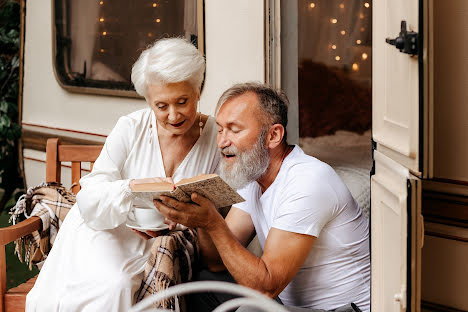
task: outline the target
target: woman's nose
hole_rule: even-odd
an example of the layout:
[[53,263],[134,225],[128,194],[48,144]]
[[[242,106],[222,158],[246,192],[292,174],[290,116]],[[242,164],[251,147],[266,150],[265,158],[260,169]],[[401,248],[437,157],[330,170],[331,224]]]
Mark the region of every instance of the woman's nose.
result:
[[170,106],[169,111],[168,118],[169,122],[176,122],[178,117],[178,113],[176,109],[171,107]]

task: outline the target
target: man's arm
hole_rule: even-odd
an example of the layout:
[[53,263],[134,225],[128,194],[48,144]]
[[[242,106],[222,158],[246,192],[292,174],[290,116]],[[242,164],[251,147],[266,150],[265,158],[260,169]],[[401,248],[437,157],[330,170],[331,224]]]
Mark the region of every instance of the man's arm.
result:
[[272,228],[266,240],[263,254],[261,258],[256,257],[245,248],[230,229],[227,223],[228,219],[224,220],[210,201],[197,194],[192,194],[192,200],[197,204],[190,204],[182,203],[168,197],[162,197],[163,202],[156,201],[155,204],[162,214],[176,222],[192,227],[202,228],[211,239],[218,252],[224,265],[239,284],[255,289],[271,297],[276,297],[290,282],[304,262],[315,240],[314,236],[299,234]]
[[[248,245],[255,235],[255,229],[249,214],[237,208],[232,207],[225,219],[229,229],[242,246],[246,247]],[[209,233],[204,228],[198,228],[200,250],[203,262],[208,269],[214,272],[221,271],[226,269],[217,249],[211,238]]]

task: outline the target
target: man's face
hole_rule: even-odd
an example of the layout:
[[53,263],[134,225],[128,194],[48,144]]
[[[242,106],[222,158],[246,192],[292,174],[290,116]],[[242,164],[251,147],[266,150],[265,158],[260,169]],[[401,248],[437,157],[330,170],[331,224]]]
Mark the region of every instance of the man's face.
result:
[[238,189],[244,186],[249,182],[256,180],[265,172],[269,164],[269,151],[265,144],[267,130],[263,129],[261,117],[263,113],[260,111],[257,96],[253,93],[249,92],[232,99],[226,102],[221,108],[217,116],[218,131],[217,142],[221,152],[222,158],[220,164],[220,176],[234,188]]

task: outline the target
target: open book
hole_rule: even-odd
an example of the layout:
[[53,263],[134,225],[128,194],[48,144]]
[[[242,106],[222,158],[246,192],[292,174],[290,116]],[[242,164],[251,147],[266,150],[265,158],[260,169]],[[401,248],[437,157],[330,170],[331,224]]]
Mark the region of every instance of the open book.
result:
[[164,195],[172,197],[183,202],[190,202],[192,192],[195,192],[211,200],[216,208],[226,207],[241,202],[245,201],[240,195],[216,174],[203,174],[191,178],[183,179],[174,185],[167,182],[145,182],[144,178],[140,183],[138,180],[134,180],[132,190],[139,198],[145,201],[152,201],[152,199],[158,199],[160,195]]

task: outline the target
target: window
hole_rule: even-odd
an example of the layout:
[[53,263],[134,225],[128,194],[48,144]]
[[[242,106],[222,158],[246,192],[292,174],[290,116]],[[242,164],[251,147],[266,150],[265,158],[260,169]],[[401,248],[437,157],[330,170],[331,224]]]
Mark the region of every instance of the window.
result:
[[137,96],[130,79],[132,66],[144,49],[156,40],[161,38],[178,36],[187,38],[196,46],[203,50],[203,17],[201,0],[140,0],[136,1],[120,0],[53,0],[55,16],[55,69],[57,78],[62,87],[70,91],[127,96]]
[[372,33],[372,0],[298,0],[298,85],[299,107],[299,137],[313,137],[334,134],[336,130],[345,130],[361,133],[371,128],[371,111],[372,51],[371,47]]

